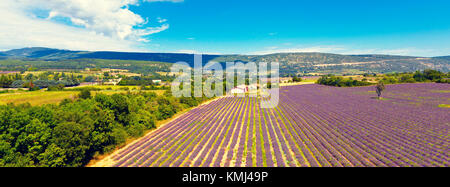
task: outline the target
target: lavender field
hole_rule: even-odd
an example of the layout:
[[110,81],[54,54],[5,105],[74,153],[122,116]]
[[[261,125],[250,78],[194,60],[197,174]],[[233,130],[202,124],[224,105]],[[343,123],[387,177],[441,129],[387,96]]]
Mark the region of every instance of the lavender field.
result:
[[283,87],[280,94],[280,105],[274,109],[260,109],[259,98],[226,97],[198,107],[132,144],[118,151],[111,156],[111,166],[124,167],[156,167],[160,166],[181,167],[208,167],[212,166],[233,167],[283,167],[378,166],[450,166],[449,152],[450,108],[450,84],[405,84],[401,85],[387,85],[382,100],[376,99],[375,87],[342,88],[314,85]]

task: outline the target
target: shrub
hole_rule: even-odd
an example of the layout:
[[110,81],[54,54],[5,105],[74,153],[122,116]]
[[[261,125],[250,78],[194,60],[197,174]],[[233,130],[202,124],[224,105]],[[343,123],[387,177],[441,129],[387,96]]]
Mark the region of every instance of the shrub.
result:
[[303,81],[302,78],[295,76],[294,76],[292,81],[295,82],[302,82]]
[[31,88],[30,86],[29,91],[36,91],[40,90],[40,88],[36,86],[32,87]]
[[342,87],[364,86],[368,86],[373,84],[372,83],[361,81],[353,80],[349,79],[345,79],[341,77],[337,77],[333,75],[325,75],[327,76],[323,76],[316,82],[319,84],[331,86]]
[[92,98],[91,95],[91,94],[90,90],[86,89],[84,89],[80,92],[79,97],[79,98],[84,99],[88,99]]
[[25,81],[21,80],[17,80],[13,82],[10,87],[13,88],[23,88],[25,83]]
[[53,86],[49,86],[47,90],[50,91],[60,91],[64,90],[65,86],[62,84],[58,84],[60,85]]
[[96,78],[92,76],[89,76],[85,78],[85,82],[93,82],[97,79]]

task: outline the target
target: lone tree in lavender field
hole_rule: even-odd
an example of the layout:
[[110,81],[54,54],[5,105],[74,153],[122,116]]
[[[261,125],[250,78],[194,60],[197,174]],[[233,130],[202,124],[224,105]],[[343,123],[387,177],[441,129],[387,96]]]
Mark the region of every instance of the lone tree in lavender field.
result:
[[385,86],[383,82],[380,81],[377,85],[376,87],[376,91],[378,95],[378,98],[381,99],[382,92],[385,90]]

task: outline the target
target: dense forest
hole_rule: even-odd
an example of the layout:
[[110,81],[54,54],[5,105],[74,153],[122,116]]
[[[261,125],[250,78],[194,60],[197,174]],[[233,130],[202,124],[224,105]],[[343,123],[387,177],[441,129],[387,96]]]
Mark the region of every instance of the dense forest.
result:
[[56,105],[32,106],[28,104],[16,105],[11,104],[0,106],[0,153],[0,166],[15,167],[29,166],[46,167],[73,167],[84,166],[95,156],[112,151],[118,146],[124,144],[127,139],[142,136],[147,130],[155,128],[158,120],[168,119],[184,109],[196,106],[207,99],[205,98],[174,98],[169,91],[160,96],[149,92],[107,95],[99,94],[92,98],[89,90],[82,90],[78,99],[74,100],[67,99]]

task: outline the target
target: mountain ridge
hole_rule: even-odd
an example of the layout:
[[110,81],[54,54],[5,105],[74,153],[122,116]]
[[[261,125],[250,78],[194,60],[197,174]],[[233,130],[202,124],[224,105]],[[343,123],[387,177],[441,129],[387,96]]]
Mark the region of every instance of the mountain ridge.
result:
[[[47,54],[60,54],[69,53],[76,54],[82,56],[87,55],[85,54],[106,53],[132,54],[139,54],[143,55],[148,54],[171,54],[190,55],[194,55],[190,53],[161,52],[131,52],[109,51],[82,51],[62,49],[51,48],[43,47],[27,47],[25,48],[13,49],[5,51],[0,51],[0,55],[7,55],[13,57],[18,57],[41,58],[45,58]],[[370,57],[381,56],[388,57],[386,56],[395,57],[404,57],[427,58],[450,58],[450,55],[448,56],[424,57],[420,56],[389,55],[387,54],[342,54],[334,53],[312,52],[294,52],[296,53],[289,52],[284,53],[273,53],[261,55],[232,54],[213,55],[209,54],[203,54],[210,56],[269,56],[273,55],[294,54],[300,54],[298,55],[305,54],[307,55],[312,54],[327,54],[347,56],[364,57]]]

